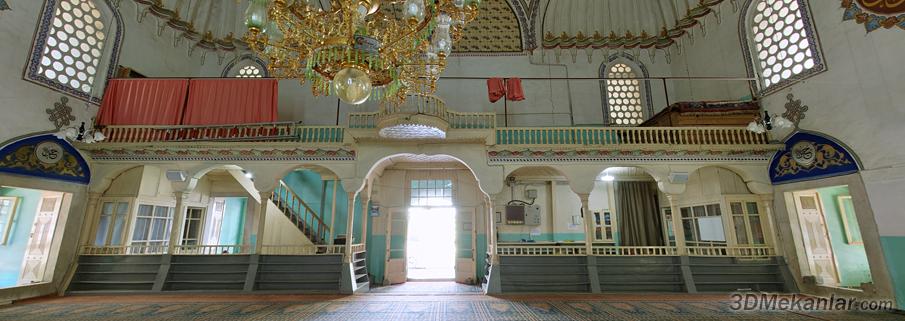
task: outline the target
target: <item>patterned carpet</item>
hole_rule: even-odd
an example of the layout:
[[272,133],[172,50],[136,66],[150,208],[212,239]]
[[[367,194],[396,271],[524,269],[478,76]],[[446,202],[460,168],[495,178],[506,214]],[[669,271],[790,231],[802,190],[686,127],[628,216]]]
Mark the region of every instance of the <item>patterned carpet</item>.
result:
[[482,294],[481,287],[463,284],[459,284],[454,282],[408,282],[403,284],[388,286],[371,288],[369,294],[413,295],[424,295],[447,294]]
[[128,296],[77,296],[31,300],[0,308],[0,320],[31,321],[78,320],[155,320],[198,320],[221,321],[244,320],[335,320],[339,321],[358,320],[378,321],[383,320],[401,321],[452,320],[470,321],[479,320],[534,321],[551,320],[780,320],[788,321],[807,320],[905,320],[905,316],[893,314],[841,313],[743,312],[730,311],[724,296],[684,295],[607,295],[515,296],[493,297],[478,295],[430,295],[422,296],[375,294],[351,296],[235,295],[186,295]]

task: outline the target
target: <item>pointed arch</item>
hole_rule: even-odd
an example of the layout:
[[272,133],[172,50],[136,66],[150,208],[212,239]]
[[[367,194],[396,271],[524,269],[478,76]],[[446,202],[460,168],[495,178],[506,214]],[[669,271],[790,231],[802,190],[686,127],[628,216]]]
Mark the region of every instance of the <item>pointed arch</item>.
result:
[[[627,126],[638,125],[653,115],[653,104],[648,70],[643,64],[628,53],[610,55],[599,69],[599,77],[604,78],[611,78],[616,80],[600,80],[600,86],[602,102],[603,124],[608,125]],[[645,78],[642,80],[618,80],[618,78]],[[623,119],[633,121],[629,123],[618,123]],[[630,113],[638,113],[636,116]]]
[[69,142],[57,138],[51,134],[41,134],[18,140],[0,148],[0,172],[45,179],[49,179],[85,185],[90,184],[91,172],[86,160],[82,156]]

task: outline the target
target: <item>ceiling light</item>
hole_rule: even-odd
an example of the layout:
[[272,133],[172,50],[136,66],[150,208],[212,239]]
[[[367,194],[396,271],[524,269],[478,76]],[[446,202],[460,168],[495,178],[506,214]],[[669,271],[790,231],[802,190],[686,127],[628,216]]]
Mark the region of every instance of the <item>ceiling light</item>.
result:
[[302,82],[309,81],[314,95],[334,95],[349,104],[360,104],[368,100],[402,101],[411,93],[430,94],[434,92],[440,71],[446,66],[446,58],[451,52],[453,42],[461,37],[464,25],[477,17],[479,0],[357,0],[329,1],[331,5],[325,8],[307,1],[272,0],[250,0],[246,16],[247,33],[244,40],[257,55],[267,60],[270,74],[282,79],[297,79]]
[[605,175],[600,178],[601,181],[610,182],[615,180],[615,177],[606,172],[605,171]]

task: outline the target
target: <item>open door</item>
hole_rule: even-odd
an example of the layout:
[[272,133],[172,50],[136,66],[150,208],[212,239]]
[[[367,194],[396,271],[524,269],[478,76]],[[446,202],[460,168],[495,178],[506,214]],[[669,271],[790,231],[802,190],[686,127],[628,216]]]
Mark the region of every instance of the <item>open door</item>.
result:
[[407,213],[405,208],[390,208],[386,234],[386,247],[387,251],[385,255],[386,259],[386,269],[384,285],[398,284],[403,283],[407,280],[406,253],[406,243],[408,222],[407,219]]
[[834,255],[827,230],[826,222],[819,198],[816,191],[803,191],[793,193],[801,227],[804,246],[811,272],[817,279],[818,284],[829,285],[839,285],[839,276]]
[[63,202],[64,193],[52,192],[45,192],[42,197],[38,205],[38,210],[31,231],[23,262],[22,270],[19,280],[20,285],[43,282],[46,265],[50,252],[58,216]]

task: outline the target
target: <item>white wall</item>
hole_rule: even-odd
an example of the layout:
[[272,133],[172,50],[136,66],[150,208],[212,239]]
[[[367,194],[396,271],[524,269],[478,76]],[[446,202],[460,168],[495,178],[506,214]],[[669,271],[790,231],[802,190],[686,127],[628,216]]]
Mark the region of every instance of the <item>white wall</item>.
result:
[[[0,70],[6,71],[0,75],[0,125],[0,143],[19,136],[38,131],[56,130],[54,126],[47,118],[46,109],[51,108],[64,94],[24,80],[23,73],[30,55],[44,1],[8,1],[12,11],[0,11],[0,58]],[[149,77],[196,76],[200,73],[199,65],[201,57],[196,53],[194,58],[189,58],[184,47],[174,48],[171,37],[156,37],[156,22],[151,15],[141,25],[136,22],[134,1],[121,1],[120,12],[122,13],[124,37],[119,64],[129,67]],[[76,119],[70,126],[78,126],[81,121],[90,123],[99,106],[91,105],[69,96],[69,104]],[[113,28],[109,28],[107,42],[104,47],[106,53],[111,49],[115,38]],[[110,60],[109,53],[100,61],[99,72],[106,72]],[[102,77],[97,77],[96,86],[103,86],[104,82]],[[96,1],[99,7],[105,7],[102,1]],[[108,20],[110,16],[105,16],[104,21]],[[217,60],[208,58],[211,63]]]

